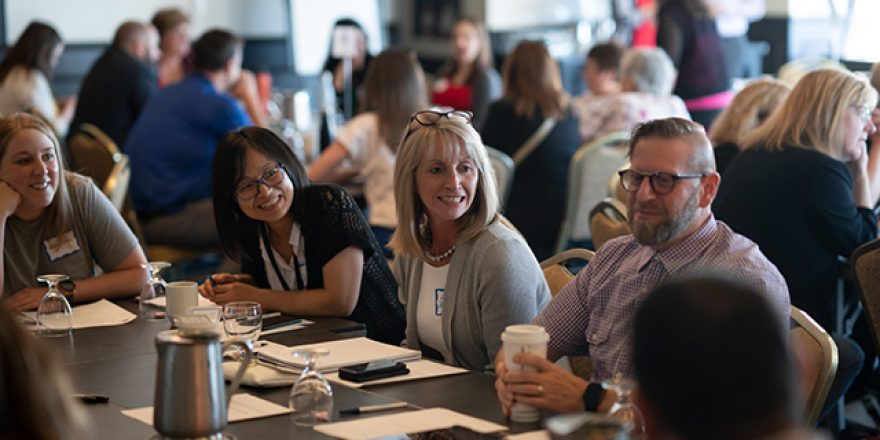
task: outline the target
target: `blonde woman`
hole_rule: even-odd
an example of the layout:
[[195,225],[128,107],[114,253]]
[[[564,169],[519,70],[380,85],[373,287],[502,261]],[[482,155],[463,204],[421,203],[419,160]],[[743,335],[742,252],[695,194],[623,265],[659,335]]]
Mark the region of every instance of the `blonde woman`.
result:
[[791,87],[782,81],[770,78],[762,78],[751,82],[736,95],[731,103],[719,116],[714,122],[709,135],[714,147],[716,166],[719,173],[723,173],[733,158],[740,150],[740,145],[744,138],[756,129],[760,124],[764,122],[789,94]]
[[763,253],[776,265],[788,283],[792,304],[804,310],[825,328],[833,328],[832,301],[839,273],[838,256],[849,256],[856,247],[877,237],[877,217],[872,209],[877,200],[877,194],[872,194],[869,184],[878,178],[867,171],[868,158],[865,141],[876,128],[871,119],[871,112],[877,101],[877,92],[863,79],[847,71],[831,69],[821,69],[809,73],[801,79],[778,109],[743,141],[743,148],[727,169],[713,208],[717,218],[729,224],[731,228],[758,243]]
[[[147,262],[136,238],[117,211],[89,178],[64,170],[58,142],[51,128],[36,117],[21,112],[0,118],[0,257],[0,291],[7,307],[17,310],[36,308],[47,289],[38,285],[36,277],[41,274],[65,274],[75,281],[75,292],[71,292],[73,302],[87,302],[106,297],[132,295],[140,291],[147,279],[146,272],[140,265]],[[103,274],[95,276],[95,266],[101,267]]]
[[537,261],[520,235],[508,225],[498,213],[498,201],[494,177],[485,149],[472,125],[470,112],[438,112],[426,110],[414,114],[399,149],[394,176],[394,193],[399,224],[389,244],[396,254],[395,271],[400,288],[400,297],[406,308],[406,340],[409,347],[418,348],[427,356],[472,370],[490,371],[501,344],[500,336],[506,325],[529,322],[549,303],[550,293]]
[[426,91],[423,72],[413,53],[404,49],[390,49],[382,52],[370,63],[363,86],[363,95],[360,100],[361,112],[341,129],[334,141],[309,168],[308,176],[311,181],[319,182],[342,183],[359,174],[364,181],[364,193],[369,209],[368,221],[380,244],[384,248],[397,224],[392,186],[392,180],[397,144],[411,113],[426,106]]

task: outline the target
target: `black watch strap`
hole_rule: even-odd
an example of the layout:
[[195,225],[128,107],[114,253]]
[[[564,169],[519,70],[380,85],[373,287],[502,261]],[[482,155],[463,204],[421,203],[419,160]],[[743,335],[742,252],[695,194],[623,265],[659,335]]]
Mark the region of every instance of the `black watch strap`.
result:
[[584,405],[585,411],[595,412],[602,401],[606,390],[602,385],[590,382],[588,385],[582,397]]

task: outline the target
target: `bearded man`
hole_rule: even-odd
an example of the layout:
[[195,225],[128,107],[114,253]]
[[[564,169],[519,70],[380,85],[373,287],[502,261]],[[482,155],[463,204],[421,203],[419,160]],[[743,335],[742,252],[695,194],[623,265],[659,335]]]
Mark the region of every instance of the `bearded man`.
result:
[[[560,412],[593,411],[606,412],[617,398],[600,383],[619,373],[626,377],[634,377],[632,347],[632,321],[640,304],[652,289],[668,281],[709,274],[737,280],[760,292],[772,306],[781,329],[788,330],[790,303],[785,280],[751,240],[735,233],[725,224],[714,219],[711,206],[720,182],[720,175],[716,172],[712,146],[701,125],[686,119],[669,118],[645,122],[634,127],[629,146],[630,169],[620,171],[621,183],[627,192],[628,221],[632,234],[608,241],[577,277],[559,292],[533,323],[544,326],[550,336],[546,359],[530,354],[519,354],[513,359],[518,363],[534,367],[535,372],[507,372],[502,351],[496,359],[496,391],[506,415],[514,401]],[[596,370],[590,381],[579,378],[552,363],[564,355],[589,355]]]

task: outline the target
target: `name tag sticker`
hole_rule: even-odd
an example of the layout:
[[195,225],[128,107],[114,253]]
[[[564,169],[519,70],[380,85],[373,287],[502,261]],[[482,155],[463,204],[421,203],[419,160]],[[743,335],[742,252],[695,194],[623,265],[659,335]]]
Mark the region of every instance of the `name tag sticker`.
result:
[[56,261],[66,256],[76,253],[80,251],[80,246],[77,239],[71,230],[57,237],[44,241],[44,245],[49,261],[52,262]]

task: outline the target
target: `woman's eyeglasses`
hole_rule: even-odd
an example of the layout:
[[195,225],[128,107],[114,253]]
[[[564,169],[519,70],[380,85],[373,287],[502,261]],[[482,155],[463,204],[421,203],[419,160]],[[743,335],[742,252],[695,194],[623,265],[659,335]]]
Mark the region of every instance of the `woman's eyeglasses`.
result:
[[461,110],[442,111],[432,110],[423,110],[415,112],[411,115],[410,120],[407,126],[407,130],[402,139],[404,142],[413,130],[413,120],[423,126],[430,126],[435,125],[444,119],[457,120],[472,125],[473,117],[473,113],[469,111]]
[[261,184],[269,188],[275,187],[283,181],[284,175],[284,167],[281,163],[277,163],[274,167],[264,171],[258,179],[242,179],[235,188],[234,193],[240,200],[246,201],[255,198],[259,192],[259,187]]

